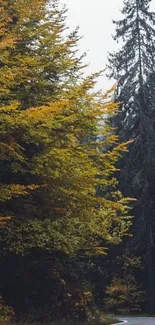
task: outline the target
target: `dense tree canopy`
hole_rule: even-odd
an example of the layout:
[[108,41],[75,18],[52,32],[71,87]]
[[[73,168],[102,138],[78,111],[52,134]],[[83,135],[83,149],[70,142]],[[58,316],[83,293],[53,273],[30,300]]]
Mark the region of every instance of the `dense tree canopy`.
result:
[[[1,187],[0,194],[1,216],[11,218],[0,230],[0,247],[3,257],[1,263],[1,271],[4,277],[4,283],[9,282],[12,289],[10,295],[1,284],[0,287],[6,299],[18,309],[23,307],[31,297],[31,308],[41,302],[45,305],[48,301],[48,305],[58,303],[56,293],[58,289],[66,292],[69,280],[65,282],[63,276],[67,271],[68,266],[62,266],[63,261],[70,261],[70,268],[73,263],[72,259],[78,254],[105,254],[105,248],[109,243],[118,244],[127,233],[131,223],[129,215],[129,199],[122,196],[115,176],[117,161],[123,151],[127,150],[125,144],[120,144],[117,136],[113,133],[107,120],[109,115],[113,114],[117,108],[117,104],[105,102],[106,96],[93,91],[97,74],[84,78],[82,70],[82,57],[78,56],[77,45],[79,38],[77,31],[67,35],[65,20],[66,10],[60,6],[59,1],[29,0],[7,1],[0,2],[0,47],[1,51],[0,72],[0,110],[1,114],[0,131],[0,143],[1,147],[0,164]],[[36,278],[32,286],[36,286],[34,290],[30,289],[31,278],[24,271],[26,265],[28,274],[34,271],[35,264]],[[26,287],[22,297],[20,287],[22,278],[26,277]],[[40,275],[43,286],[48,287],[48,292],[45,298],[39,283]],[[6,266],[10,269],[15,270],[9,277],[5,272]],[[14,283],[16,283],[18,295],[14,291]],[[45,270],[39,274],[42,263]],[[59,298],[59,308],[64,297]],[[18,274],[16,266],[20,264],[20,270]],[[98,122],[104,118],[104,125]],[[38,297],[38,301],[34,297],[34,292]],[[57,283],[54,282],[57,275]]]
[[133,232],[134,236],[131,245],[135,250],[144,257],[145,271],[149,280],[146,286],[149,290],[150,308],[151,312],[154,312],[155,301],[154,280],[155,280],[154,267],[154,241],[155,237],[154,226],[155,199],[154,192],[154,162],[155,158],[154,143],[155,136],[154,119],[154,56],[155,50],[154,46],[155,32],[154,23],[155,25],[155,14],[149,10],[150,1],[132,0],[134,1],[124,1],[124,6],[122,12],[124,18],[116,23],[116,33],[115,38],[117,41],[122,40],[122,47],[118,52],[110,55],[109,60],[109,66],[111,70],[111,75],[118,80],[117,100],[122,102],[117,116],[112,119],[112,123],[117,128],[121,141],[132,139],[134,140],[129,149],[129,152],[120,163],[121,172],[120,175],[120,187],[124,194],[136,197],[137,201],[133,212],[135,219],[133,226]]

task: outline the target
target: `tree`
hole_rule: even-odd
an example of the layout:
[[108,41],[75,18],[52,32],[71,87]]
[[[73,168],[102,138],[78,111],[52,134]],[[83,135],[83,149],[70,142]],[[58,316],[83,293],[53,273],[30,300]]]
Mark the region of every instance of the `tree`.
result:
[[[52,229],[59,223],[61,236],[66,229],[81,233],[80,224],[83,219],[83,227],[87,216],[86,224],[90,231],[95,234],[95,230],[99,234],[101,228],[95,220],[95,215],[102,219],[107,213],[103,211],[108,209],[108,215],[118,216],[122,208],[122,216],[127,212],[126,200],[117,192],[111,193],[113,197],[97,198],[95,194],[96,185],[108,187],[115,186],[116,181],[111,176],[112,170],[116,170],[114,165],[125,145],[117,145],[117,136],[109,134],[111,129],[107,126],[104,130],[105,138],[102,144],[115,143],[116,147],[110,152],[99,153],[96,147],[96,142],[85,140],[94,138],[98,132],[97,118],[109,110],[115,110],[115,104],[104,107],[104,100],[102,96],[97,98],[95,94],[90,94],[90,90],[94,85],[96,74],[82,81],[80,74],[81,68],[80,62],[81,58],[77,58],[75,49],[78,38],[76,32],[70,35],[64,40],[63,32],[65,28],[64,17],[65,11],[60,9],[57,1],[53,1],[53,5],[48,8],[46,1],[34,2],[29,7],[29,1],[19,1],[11,2],[4,1],[1,6],[2,28],[1,35],[2,51],[1,76],[8,75],[8,79],[4,78],[2,85],[2,97],[1,106],[2,118],[1,122],[2,128],[1,136],[10,151],[18,156],[14,160],[8,157],[6,165],[4,169],[5,157],[2,157],[3,182],[9,184],[12,179],[22,186],[29,186],[30,179],[36,188],[30,199],[30,206],[28,197],[20,199],[17,207],[13,202],[10,206],[19,219],[24,212],[26,222],[32,220],[31,229],[35,228],[35,223],[38,219],[38,232],[42,224],[47,228],[46,217],[50,225],[53,218]],[[119,223],[122,227],[123,235],[129,225],[123,219]],[[107,231],[111,231],[112,219],[106,225],[104,221],[105,236]],[[55,61],[53,66],[49,61],[49,53]],[[33,99],[32,108],[28,102],[32,95]],[[32,237],[33,242],[39,239],[37,234]],[[24,242],[22,238],[21,246],[24,250]],[[32,92],[28,85],[33,83]],[[37,87],[41,82],[41,92]],[[69,233],[67,241],[73,237]],[[96,178],[97,174],[101,175],[101,179]],[[109,232],[107,237],[113,239]],[[120,241],[115,234],[115,240]],[[80,236],[80,245],[83,245]],[[103,162],[101,165],[101,157],[103,157]],[[54,87],[53,93],[50,87]],[[28,210],[26,214],[25,204]],[[40,102],[45,105],[39,106]],[[50,78],[54,74],[54,79]]]
[[81,61],[82,57],[77,57],[76,52],[77,52],[76,45],[79,38],[76,30],[65,37],[64,30],[66,29],[64,19],[67,11],[59,6],[59,1],[55,0],[51,1],[41,0],[33,0],[30,5],[30,1],[7,1],[3,0],[0,8],[1,12],[0,24],[1,40],[1,63],[0,67],[1,71],[1,95],[0,99],[2,104],[9,104],[13,100],[19,101],[22,108],[32,107],[44,104],[54,100],[65,90],[66,91],[71,84],[76,81],[76,76],[80,75],[81,67]]
[[[155,33],[154,28],[155,18],[155,14],[149,11],[149,6],[150,0],[133,0],[131,1],[125,0],[122,12],[124,17],[121,21],[112,21],[116,26],[116,33],[114,38],[117,42],[121,41],[122,45],[121,49],[117,52],[109,55],[109,68],[111,72],[110,76],[111,76],[117,80],[117,99],[122,102],[117,119],[117,124],[123,137],[136,137],[137,133],[142,125],[143,121],[143,117],[146,113],[146,105],[143,86],[148,76],[154,69],[154,63],[153,54],[155,50],[154,45]],[[138,123],[139,127],[135,127]],[[141,120],[137,122],[139,118]]]
[[143,292],[139,286],[136,280],[136,271],[142,267],[141,263],[140,258],[137,257],[128,253],[127,253],[122,256],[122,258],[119,262],[119,264],[123,264],[122,265],[120,269],[121,277],[118,275],[114,276],[111,282],[107,287],[105,292],[106,294],[105,305],[108,310],[111,310],[117,312],[126,312],[130,313],[140,311],[141,309],[141,305],[143,301]]
[[[56,301],[57,295],[56,291],[64,286],[63,277],[67,272],[62,261],[71,260],[77,254],[89,253],[104,254],[106,245],[111,242],[117,244],[126,235],[131,224],[131,219],[128,215],[129,211],[129,199],[124,197],[117,189],[117,181],[113,175],[116,171],[116,163],[122,152],[127,149],[125,144],[119,144],[118,137],[111,133],[111,128],[108,124],[102,129],[98,123],[101,116],[111,114],[116,110],[117,105],[113,103],[105,104],[105,97],[101,94],[92,92],[97,74],[85,78],[81,75],[82,71],[81,57],[77,56],[77,42],[79,38],[76,31],[68,36],[64,35],[65,25],[65,11],[59,7],[59,1],[48,2],[35,0],[34,2],[22,1],[3,1],[1,5],[1,37],[0,41],[2,49],[1,68],[1,97],[0,101],[1,121],[0,140],[5,150],[5,155],[1,155],[1,167],[0,171],[3,187],[12,189],[13,195],[9,193],[2,207],[2,211],[12,216],[11,222],[0,230],[0,243],[1,251],[4,256],[1,265],[4,278],[9,282],[11,287],[16,283],[16,290],[11,290],[11,295],[7,295],[7,290],[0,284],[3,295],[12,301],[18,301],[18,310],[25,308],[42,305],[42,310]],[[27,284],[20,296],[15,293],[22,288],[21,284],[23,277]],[[49,290],[45,297],[44,287],[40,287],[40,277]],[[6,275],[6,264],[8,269],[15,270],[11,276]],[[63,271],[58,273],[56,284],[55,280],[56,276],[54,270],[59,270],[59,264]],[[34,278],[33,291],[27,291]],[[102,141],[96,143],[96,137],[102,135]],[[98,188],[102,188],[102,196],[96,194]],[[20,263],[20,275],[16,270]],[[43,264],[44,271],[42,276],[41,270]],[[32,303],[26,306],[30,298]],[[25,276],[25,264],[27,272]],[[26,290],[27,296],[23,296]],[[36,273],[35,277],[30,275]]]
[[[104,114],[104,109],[108,114],[108,105],[104,108],[104,104],[95,102],[94,95],[90,95],[88,91],[90,79],[79,85],[74,87],[74,93],[70,92],[71,100],[66,99],[44,106],[21,111],[15,108],[10,115],[4,111],[2,117],[4,132],[14,134],[12,146],[18,149],[20,154],[16,161],[8,161],[6,172],[7,177],[15,179],[25,185],[31,179],[35,189],[29,197],[18,198],[7,206],[7,210],[11,209],[15,217],[11,227],[6,228],[9,249],[13,249],[18,253],[37,246],[52,250],[58,249],[67,252],[73,252],[78,249],[87,249],[91,247],[91,237],[93,247],[98,241],[96,237],[100,236],[109,242],[119,242],[126,233],[131,222],[126,215],[128,208],[127,203],[128,199],[123,198],[120,192],[115,190],[116,182],[112,175],[115,170],[115,163],[120,155],[120,151],[125,149],[124,145],[117,144],[117,137],[110,134],[109,126],[103,130],[104,140],[97,145],[95,140],[85,141],[94,137],[99,132],[95,117]],[[96,186],[104,188],[104,196],[96,196]],[[116,145],[113,150],[106,151],[108,143]],[[97,147],[106,145],[104,152],[100,153]],[[115,105],[109,105],[110,112]],[[22,234],[24,229],[25,238]]]
[[152,288],[154,287],[154,234],[154,195],[153,185],[154,173],[154,115],[153,111],[154,85],[153,77],[155,68],[154,61],[154,55],[155,51],[154,46],[155,32],[154,28],[155,18],[155,14],[149,11],[149,1],[132,0],[134,1],[124,1],[124,7],[122,11],[124,17],[121,21],[115,22],[116,26],[116,33],[115,38],[117,41],[122,40],[123,44],[121,49],[116,53],[110,55],[109,62],[109,66],[111,70],[111,75],[118,80],[117,99],[122,102],[119,112],[112,120],[113,125],[118,128],[118,132],[122,141],[132,139],[135,141],[130,145],[129,151],[120,162],[121,173],[120,174],[120,187],[124,195],[134,196],[137,200],[134,209],[135,220],[132,229],[134,236],[130,246],[145,258],[146,273],[149,279],[149,287],[150,311],[153,312],[155,304],[155,293]]
[[[22,69],[19,72],[16,65],[17,61],[14,57],[13,52],[18,43],[20,39],[17,35],[17,32],[12,33],[12,26],[16,26],[16,10],[12,11],[13,5],[8,6],[8,1],[2,1],[0,7],[0,11],[1,15],[0,20],[0,47],[1,51],[0,68],[1,73],[0,76],[0,108],[2,120],[0,126],[1,139],[0,142],[1,153],[0,158],[0,168],[1,178],[0,191],[1,211],[0,222],[11,219],[12,215],[8,215],[5,207],[5,203],[13,198],[17,197],[21,195],[26,195],[33,189],[33,185],[30,183],[28,186],[23,184],[19,184],[5,180],[5,173],[7,169],[6,165],[8,161],[12,162],[11,167],[12,169],[15,164],[17,160],[22,161],[23,158],[19,149],[18,143],[15,147],[13,144],[14,140],[12,136],[11,131],[7,132],[6,129],[7,128],[3,119],[4,113],[8,116],[8,120],[11,119],[10,113],[12,109],[16,108],[18,105],[17,101],[15,101],[15,93],[13,96],[10,91],[15,84],[15,78],[17,83],[18,83],[17,79],[21,78],[22,73]],[[23,74],[27,70],[25,65],[23,70]],[[18,6],[17,6],[17,1],[14,7],[20,7],[18,1]],[[23,68],[21,63],[20,68]],[[24,17],[21,18],[24,20]]]

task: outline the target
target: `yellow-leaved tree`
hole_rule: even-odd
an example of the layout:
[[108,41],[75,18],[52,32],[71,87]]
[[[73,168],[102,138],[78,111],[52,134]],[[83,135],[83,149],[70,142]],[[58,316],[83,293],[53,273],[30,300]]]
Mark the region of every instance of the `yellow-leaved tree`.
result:
[[[110,243],[118,244],[127,233],[131,223],[129,215],[129,198],[124,198],[117,188],[117,181],[115,177],[117,160],[126,148],[126,144],[119,144],[119,140],[108,123],[108,116],[114,113],[117,108],[116,103],[108,103],[106,99],[107,94],[96,93],[93,89],[98,75],[94,74],[84,79],[82,72],[82,58],[78,56],[77,45],[79,38],[77,30],[66,36],[65,16],[66,10],[59,5],[59,1],[55,0],[49,2],[44,0],[19,0],[11,1],[5,0],[0,2],[0,47],[1,51],[0,66],[0,111],[1,115],[0,130],[0,171],[1,183],[0,194],[1,216],[12,216],[11,221],[0,230],[0,240],[2,252],[12,257],[20,259],[20,265],[30,265],[30,268],[40,263],[40,255],[47,270],[43,282],[50,294],[43,297],[42,303],[55,304],[56,291],[60,291],[60,283],[67,283],[60,276],[60,262],[64,256],[74,257],[82,252],[89,254],[105,254],[105,246]],[[33,295],[39,296],[41,290],[36,287],[27,292],[28,288],[36,285],[28,276],[28,283],[22,291],[36,301]],[[54,289],[48,290],[56,277],[59,290]],[[20,299],[21,293],[13,296],[12,301],[19,299],[25,302],[26,298]],[[24,264],[22,256],[28,254],[28,261]],[[51,258],[52,266],[47,265],[46,257]],[[17,276],[15,281],[9,280],[10,288],[17,280]],[[11,270],[15,264],[9,261]],[[62,258],[55,260],[56,254]],[[35,278],[39,279],[39,270]],[[47,279],[53,279],[47,285]],[[21,280],[24,271],[20,272]],[[22,286],[17,286],[20,291]],[[10,290],[12,295],[14,289]]]
[[[53,5],[47,6],[47,1],[30,1],[2,1],[1,6],[1,100],[0,104],[1,116],[1,145],[2,149],[1,162],[1,171],[3,175],[1,186],[2,191],[1,202],[10,201],[2,205],[2,209],[14,216],[12,223],[6,231],[10,248],[20,251],[34,247],[40,246],[50,250],[56,248],[70,253],[83,248],[98,247],[98,237],[103,237],[105,241],[118,243],[128,230],[131,221],[127,218],[128,208],[127,199],[123,198],[116,188],[117,183],[113,175],[116,169],[115,164],[122,150],[126,150],[125,145],[119,145],[117,137],[111,132],[111,127],[104,123],[104,128],[99,127],[99,120],[106,117],[116,109],[116,105],[111,103],[105,105],[105,99],[103,95],[96,94],[91,91],[95,83],[96,74],[83,80],[80,75],[81,71],[80,59],[76,57],[76,48],[78,37],[76,32],[64,38],[64,9],[58,9],[58,1],[53,1]],[[103,135],[102,140],[96,142],[98,134]],[[102,195],[95,195],[101,188]],[[19,233],[25,228],[24,237]],[[21,197],[17,198],[20,194],[25,194]],[[110,145],[113,149],[107,149]]]

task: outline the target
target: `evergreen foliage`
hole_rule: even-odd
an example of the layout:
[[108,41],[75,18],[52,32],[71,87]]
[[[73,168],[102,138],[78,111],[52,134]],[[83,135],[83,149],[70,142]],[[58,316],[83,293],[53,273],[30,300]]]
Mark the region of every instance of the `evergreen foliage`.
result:
[[154,46],[155,32],[155,14],[149,10],[150,1],[132,0],[134,1],[124,1],[124,7],[122,11],[124,18],[116,23],[116,31],[115,40],[122,41],[122,47],[118,52],[110,55],[109,60],[109,66],[111,70],[111,75],[118,80],[117,100],[122,102],[119,112],[112,120],[113,125],[118,128],[118,132],[121,140],[125,140],[134,139],[133,143],[129,146],[129,151],[120,162],[121,173],[120,174],[120,187],[124,194],[132,196],[137,199],[133,212],[135,219],[132,229],[133,235],[133,239],[130,243],[130,247],[133,248],[143,256],[145,261],[145,271],[149,280],[146,286],[149,290],[150,312],[154,312],[155,300],[154,283],[155,279],[154,268],[154,241],[155,237],[154,216],[155,209],[154,184],[154,162],[155,158],[154,143],[155,136],[154,119],[154,56],[155,50]]
[[[121,192],[117,188],[117,181],[114,174],[117,170],[116,164],[123,151],[127,151],[126,144],[120,144],[117,136],[111,132],[111,127],[106,123],[107,117],[116,111],[117,105],[113,103],[105,103],[106,95],[92,92],[97,74],[84,78],[82,72],[82,59],[77,52],[77,43],[79,39],[77,30],[66,36],[65,14],[66,10],[55,0],[48,2],[44,0],[19,0],[13,1],[3,0],[0,5],[0,46],[1,50],[0,73],[0,110],[1,114],[0,133],[1,154],[0,159],[1,195],[1,215],[12,218],[0,230],[1,273],[5,279],[4,284],[10,283],[10,293],[0,283],[0,288],[5,299],[19,311],[50,310],[51,306],[60,311],[67,315],[73,305],[75,291],[79,294],[75,305],[80,311],[89,302],[92,295],[90,291],[84,287],[84,282],[78,284],[74,283],[75,290],[68,291],[69,283],[78,278],[73,267],[68,280],[68,268],[72,266],[76,254],[105,254],[105,248],[109,243],[118,244],[127,233],[132,221],[129,215],[129,199],[122,196]],[[104,127],[99,126],[99,122],[103,115],[105,120]],[[99,135],[103,137],[101,141],[95,142]],[[95,195],[101,191],[103,195]]]
[[117,99],[123,102],[120,108],[117,124],[123,137],[136,137],[139,131],[138,125],[142,125],[144,116],[147,110],[144,91],[143,87],[150,73],[154,72],[154,47],[155,33],[154,29],[155,19],[155,14],[149,10],[149,6],[150,0],[132,0],[130,1],[124,1],[124,6],[122,12],[123,18],[119,21],[112,21],[116,26],[116,32],[114,38],[117,42],[122,44],[120,49],[116,52],[109,55],[109,62],[110,76],[117,80]]

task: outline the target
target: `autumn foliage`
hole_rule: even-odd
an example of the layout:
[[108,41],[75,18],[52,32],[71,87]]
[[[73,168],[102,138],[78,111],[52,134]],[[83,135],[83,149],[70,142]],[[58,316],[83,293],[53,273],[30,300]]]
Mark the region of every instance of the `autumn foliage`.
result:
[[[119,244],[123,236],[127,235],[131,222],[129,215],[129,199],[123,197],[117,189],[117,181],[114,174],[117,172],[116,163],[122,152],[127,150],[126,144],[120,144],[117,137],[108,122],[108,116],[115,113],[117,105],[107,100],[109,93],[104,95],[93,91],[97,76],[96,74],[84,78],[82,72],[82,59],[77,54],[77,43],[79,39],[77,31],[66,36],[64,19],[66,11],[55,1],[47,5],[47,1],[39,0],[20,0],[16,1],[1,1],[0,34],[0,111],[1,115],[0,130],[0,174],[1,180],[0,193],[1,217],[12,218],[1,227],[0,243],[2,252],[9,256],[19,257],[22,264],[22,257],[35,252],[36,266],[40,263],[37,259],[38,252],[43,256],[49,254],[51,262],[56,253],[73,258],[77,254],[105,254],[107,243]],[[88,289],[79,294],[76,304],[83,304],[92,297]],[[59,286],[63,278],[61,274],[57,279]],[[58,261],[52,266],[57,268]],[[55,275],[50,275],[52,282]]]

